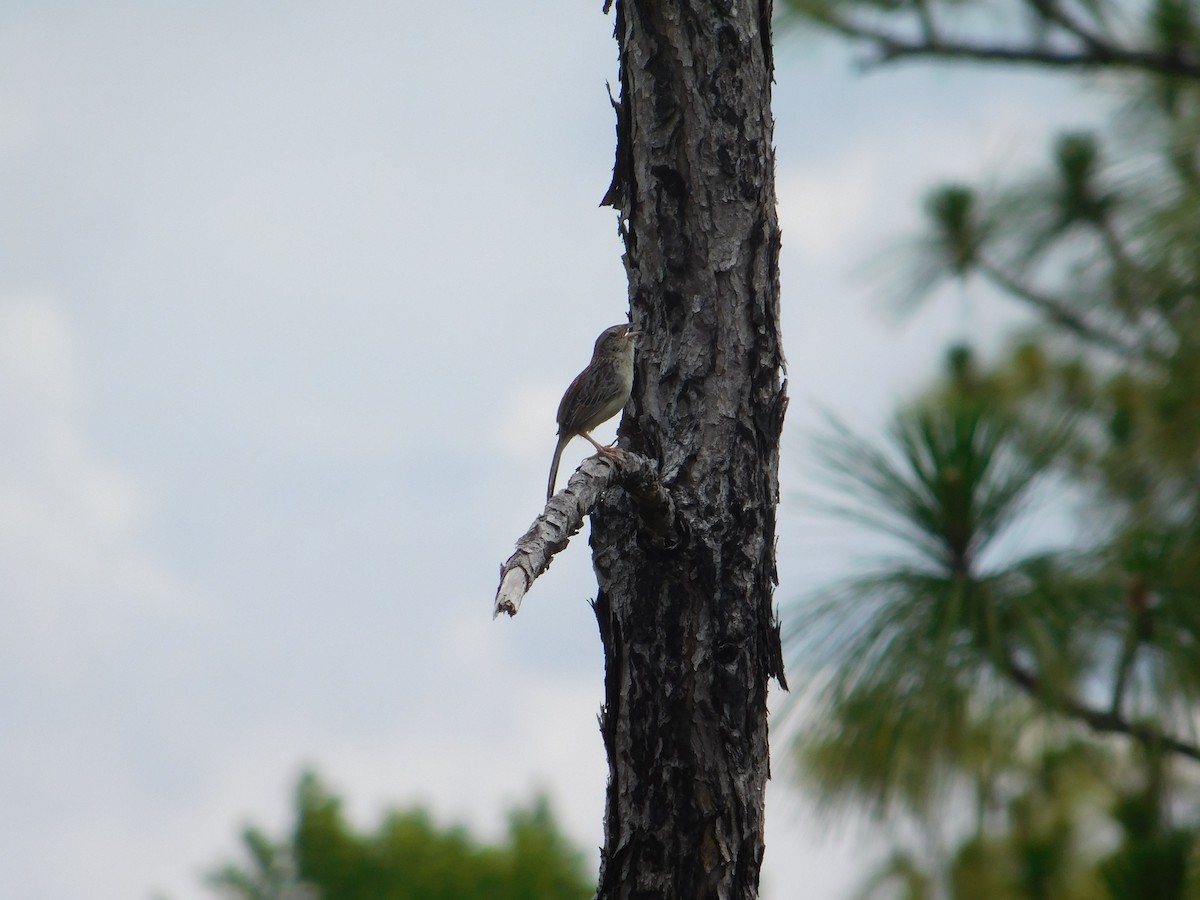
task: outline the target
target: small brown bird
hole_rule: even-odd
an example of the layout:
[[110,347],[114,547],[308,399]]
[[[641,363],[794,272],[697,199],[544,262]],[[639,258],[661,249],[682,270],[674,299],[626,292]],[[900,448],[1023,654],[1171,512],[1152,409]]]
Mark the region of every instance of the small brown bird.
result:
[[633,379],[634,340],[640,333],[625,324],[608,327],[596,340],[591,362],[572,382],[564,394],[557,411],[558,437],[549,477],[547,501],[553,496],[562,450],[575,435],[585,437],[602,455],[613,456],[620,452],[598,444],[589,432],[621,411],[629,400]]

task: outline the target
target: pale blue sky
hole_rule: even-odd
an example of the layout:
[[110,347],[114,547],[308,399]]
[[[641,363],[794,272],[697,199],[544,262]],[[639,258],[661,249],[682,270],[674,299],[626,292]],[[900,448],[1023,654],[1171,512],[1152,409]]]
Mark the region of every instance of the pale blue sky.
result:
[[[596,207],[611,174],[613,125],[604,82],[616,79],[612,24],[595,3],[61,2],[0,4],[0,416],[7,426],[0,456],[0,824],[0,896],[53,900],[203,896],[199,873],[234,852],[242,823],[281,827],[299,767],[315,764],[363,823],[388,803],[429,802],[438,816],[496,829],[506,805],[546,787],[573,837],[585,848],[600,843],[605,770],[596,723],[603,663],[587,599],[594,590],[584,535],[539,580],[514,621],[490,619],[498,565],[541,506],[558,398],[603,327],[623,319],[627,307],[614,214]],[[854,274],[915,219],[918,193],[933,178],[1019,168],[1042,154],[1047,130],[1075,100],[1064,82],[914,70],[859,78],[834,47],[780,35],[776,95],[785,333],[793,400],[786,434],[787,486],[802,486],[803,437],[822,406],[869,424],[928,377],[944,341],[966,328],[983,339],[1009,318],[1002,309],[964,313],[953,298],[898,330]],[[813,838],[829,830],[778,781],[771,788],[765,898],[832,897],[858,879],[860,849]],[[786,510],[781,523],[781,601],[834,571],[853,549]],[[563,479],[588,450],[580,441],[564,454]]]

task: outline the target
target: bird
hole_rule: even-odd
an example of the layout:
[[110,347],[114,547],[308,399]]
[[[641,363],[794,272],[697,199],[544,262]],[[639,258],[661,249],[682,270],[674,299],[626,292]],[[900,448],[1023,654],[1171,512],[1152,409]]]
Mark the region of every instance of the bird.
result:
[[610,458],[621,452],[600,444],[588,433],[621,411],[629,400],[633,379],[634,340],[641,333],[626,323],[606,328],[597,338],[590,363],[571,383],[563,395],[557,411],[558,437],[552,460],[547,491],[547,502],[553,495],[562,451],[573,437],[580,436],[592,443],[599,453]]

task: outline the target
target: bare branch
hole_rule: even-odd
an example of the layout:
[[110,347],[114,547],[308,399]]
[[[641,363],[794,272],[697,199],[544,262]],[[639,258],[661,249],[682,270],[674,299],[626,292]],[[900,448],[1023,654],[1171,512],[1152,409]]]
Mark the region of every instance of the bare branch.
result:
[[1200,58],[1178,52],[1161,52],[1123,48],[1102,44],[1075,50],[1058,50],[1032,45],[992,45],[942,39],[935,41],[922,40],[916,41],[843,22],[827,23],[838,32],[876,44],[876,57],[861,63],[864,69],[906,59],[935,58],[1004,63],[1023,63],[1059,68],[1089,69],[1102,67],[1131,69],[1182,78],[1200,79]]
[[1018,688],[1060,713],[1085,725],[1094,732],[1122,734],[1132,738],[1145,746],[1158,748],[1200,762],[1200,746],[1164,733],[1152,725],[1132,722],[1113,711],[1105,711],[1093,708],[1075,698],[1061,695],[1048,689],[1035,673],[1021,666],[1012,659],[1005,659],[1004,664],[1007,674]]
[[1137,347],[1119,336],[1106,331],[1090,323],[1060,299],[1039,291],[1028,285],[1016,280],[1001,267],[981,257],[977,259],[978,271],[997,286],[1018,299],[1028,304],[1058,325],[1074,333],[1080,338],[1111,351],[1125,358],[1136,356]]
[[522,599],[537,578],[548,569],[553,557],[567,546],[571,537],[579,531],[585,517],[593,512],[608,489],[616,484],[624,486],[637,505],[643,531],[658,547],[669,547],[675,544],[675,513],[673,501],[659,479],[655,463],[641,455],[623,450],[619,457],[609,458],[597,455],[587,459],[569,480],[566,486],[549,500],[544,511],[518,541],[514,552],[501,568],[501,578],[495,599],[494,618],[503,612],[515,617]]
[[934,47],[940,43],[940,34],[927,0],[915,0],[914,5],[925,43]]
[[1129,631],[1123,643],[1122,651],[1116,667],[1109,712],[1113,717],[1122,715],[1124,702],[1132,667],[1140,646],[1136,622],[1131,622]]
[[981,43],[962,38],[946,38],[922,0],[916,0],[917,38],[896,30],[876,27],[826,10],[812,18],[816,23],[848,38],[874,45],[874,57],[861,61],[860,68],[867,69],[902,60],[925,58],[1036,65],[1058,68],[1092,69],[1101,67],[1138,70],[1167,76],[1200,79],[1200,54],[1177,48],[1162,50],[1131,48],[1107,41],[1070,17],[1056,4],[1042,0],[1034,4],[1040,15],[1072,38],[1080,46],[1072,48],[1053,48],[1032,40],[1026,43]]
[[1091,51],[1103,53],[1112,52],[1113,47],[1099,36],[1088,31],[1083,25],[1076,21],[1054,0],[1028,0],[1030,6],[1048,22],[1056,24],[1064,30],[1082,41]]

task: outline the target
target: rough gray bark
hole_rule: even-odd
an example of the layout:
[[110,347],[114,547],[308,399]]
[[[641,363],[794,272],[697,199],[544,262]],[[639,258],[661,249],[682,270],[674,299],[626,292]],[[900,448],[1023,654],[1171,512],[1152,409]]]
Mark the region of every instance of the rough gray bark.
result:
[[593,514],[592,547],[600,589],[595,608],[606,655],[606,701],[601,720],[610,770],[598,900],[613,898],[756,898],[763,847],[764,790],[769,773],[766,698],[769,678],[783,679],[778,628],[772,605],[779,435],[786,403],[778,322],[778,251],[772,138],[770,0],[618,0],[615,10],[621,81],[613,184],[604,200],[620,211],[633,324],[642,330],[633,397],[620,429],[621,445],[658,462],[661,479],[675,502],[677,540],[664,549],[638,529],[636,502],[620,490],[609,491]]

